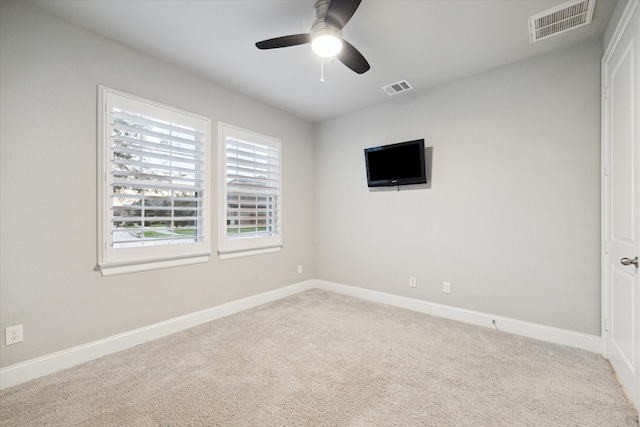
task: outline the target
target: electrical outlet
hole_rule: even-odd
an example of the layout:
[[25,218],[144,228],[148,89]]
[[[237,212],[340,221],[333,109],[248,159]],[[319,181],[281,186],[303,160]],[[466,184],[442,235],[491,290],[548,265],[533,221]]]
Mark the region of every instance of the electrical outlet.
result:
[[444,281],[446,282],[443,282],[443,292],[449,294],[451,293],[451,284],[452,283]]
[[302,265],[298,265],[297,270],[298,274],[302,274],[303,272],[303,267]]
[[409,279],[409,286],[413,288],[415,288],[417,286],[417,282],[416,277],[411,276]]
[[6,346],[18,343],[23,341],[23,325],[14,326],[5,328],[5,332]]

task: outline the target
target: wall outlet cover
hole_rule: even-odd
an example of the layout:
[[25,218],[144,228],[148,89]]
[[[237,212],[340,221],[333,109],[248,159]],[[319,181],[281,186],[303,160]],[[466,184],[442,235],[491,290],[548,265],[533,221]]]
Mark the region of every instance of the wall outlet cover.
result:
[[5,328],[5,334],[6,346],[18,343],[23,341],[23,325],[18,325],[14,326]]
[[449,282],[443,282],[443,292],[449,294],[451,293],[451,283]]

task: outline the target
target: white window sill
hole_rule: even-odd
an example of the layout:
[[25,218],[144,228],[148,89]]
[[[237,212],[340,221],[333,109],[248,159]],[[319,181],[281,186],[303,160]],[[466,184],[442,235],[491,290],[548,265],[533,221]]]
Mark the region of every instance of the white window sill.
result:
[[231,259],[235,258],[251,256],[278,252],[282,249],[282,245],[278,245],[278,246],[262,248],[246,249],[230,251],[225,251],[219,250],[218,254],[221,260]]
[[99,268],[103,276],[109,276],[162,269],[206,262],[210,260],[210,254],[200,256],[184,258],[158,260],[148,262],[126,263],[119,263],[103,264],[99,266]]

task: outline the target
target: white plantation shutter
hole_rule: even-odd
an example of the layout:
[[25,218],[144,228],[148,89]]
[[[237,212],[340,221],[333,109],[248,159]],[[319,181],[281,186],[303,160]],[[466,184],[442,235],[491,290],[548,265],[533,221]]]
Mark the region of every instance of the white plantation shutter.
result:
[[221,218],[225,218],[221,223],[220,255],[224,258],[226,254],[239,254],[247,251],[251,254],[269,252],[280,249],[281,243],[281,179],[280,140],[221,124],[221,175],[222,189]]
[[104,133],[101,143],[103,174],[103,202],[101,208],[103,250],[101,265],[122,264],[179,258],[190,258],[209,253],[207,210],[209,204],[206,190],[208,173],[207,149],[210,125],[208,119],[145,100],[103,88],[104,113],[101,121]]
[[202,192],[204,188],[204,154],[203,147],[204,131],[185,127],[135,112],[114,107],[112,111],[114,121],[111,146],[112,160],[112,218],[113,244],[116,248],[202,241],[203,235],[202,221],[203,217]]
[[279,172],[278,149],[228,138],[227,143],[227,238],[250,238],[264,236],[278,235]]

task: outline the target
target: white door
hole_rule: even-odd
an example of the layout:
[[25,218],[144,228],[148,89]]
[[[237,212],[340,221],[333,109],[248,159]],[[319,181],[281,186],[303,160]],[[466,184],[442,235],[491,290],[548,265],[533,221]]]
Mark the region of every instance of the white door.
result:
[[637,7],[638,2],[631,2],[636,10],[627,9],[626,17],[633,17],[620,22],[628,24],[614,49],[608,50],[603,63],[605,94],[603,117],[603,156],[604,166],[603,197],[603,234],[605,246],[603,261],[604,313],[605,321],[606,353],[620,380],[637,407],[640,408],[640,274],[637,265],[640,254],[640,23],[640,11]]

